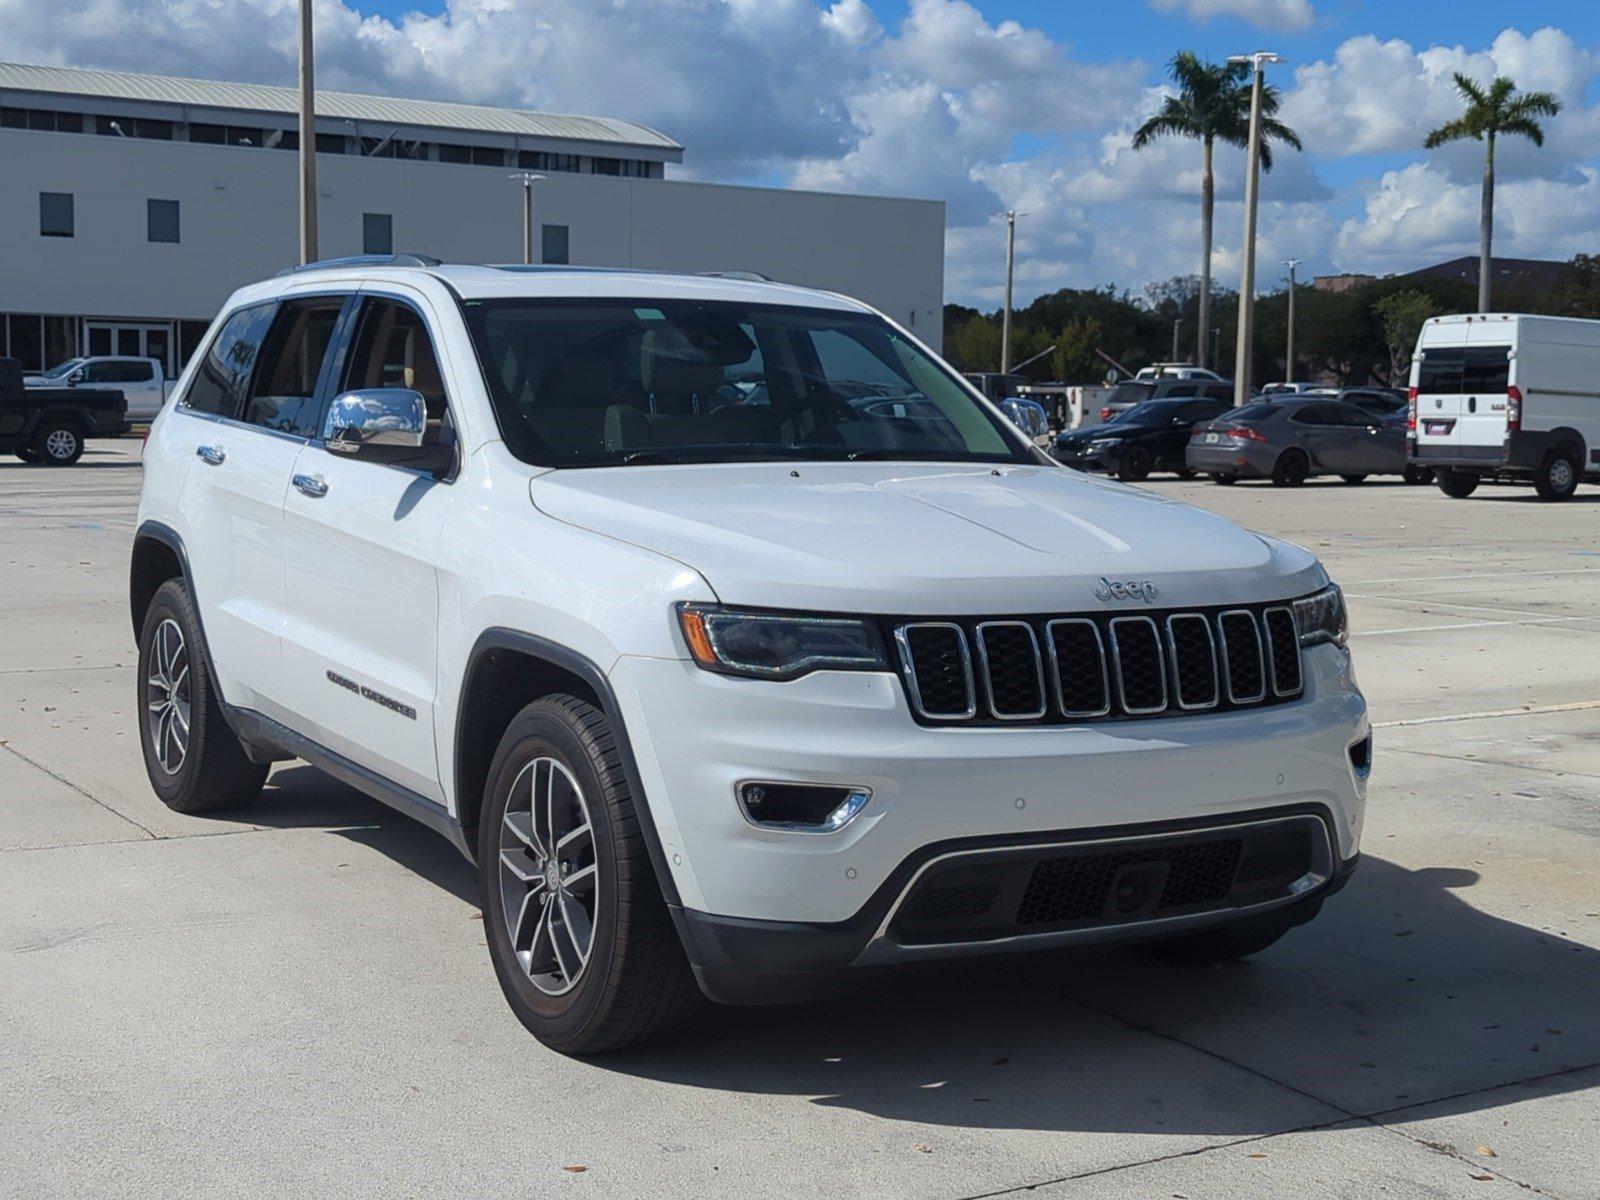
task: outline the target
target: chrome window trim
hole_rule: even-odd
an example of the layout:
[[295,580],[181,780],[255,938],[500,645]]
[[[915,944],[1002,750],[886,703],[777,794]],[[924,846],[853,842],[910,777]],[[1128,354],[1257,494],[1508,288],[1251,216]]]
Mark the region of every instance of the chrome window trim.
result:
[[[1263,609],[1261,621],[1267,653],[1265,661],[1274,696],[1288,698],[1300,695],[1304,689],[1303,660],[1300,659],[1299,632],[1292,605],[1274,605]],[[1295,644],[1297,687],[1292,690],[1281,690],[1277,685],[1276,654],[1272,647],[1271,631],[1267,624],[1268,617],[1274,612],[1284,612],[1289,619],[1291,633]]]
[[[985,697],[990,712],[998,721],[1040,720],[1048,711],[1048,700],[1041,655],[1036,634],[1029,622],[1012,620],[982,621],[976,627],[976,640]],[[990,628],[1021,628],[1027,634],[1031,648],[1039,701],[1038,710],[1019,713],[1002,714],[996,707],[985,631]]]
[[[1326,819],[1307,812],[1290,815],[1199,827],[1163,834],[1130,834],[1118,837],[1077,840],[1054,840],[947,852],[929,860],[916,870],[889,907],[879,927],[851,965],[867,965],[924,957],[945,957],[1097,940],[1123,929],[1162,930],[1215,922],[1219,915],[1246,915],[1287,905],[1324,886],[1333,876],[1336,855]],[[894,940],[890,932],[894,920],[920,881],[932,870],[951,861],[1010,852],[1109,847],[1135,842],[1158,842],[1166,838],[1186,837],[1198,832],[1217,835],[1291,825],[1314,826],[1311,869],[1286,887],[1287,894],[1251,905],[1215,908],[1180,916],[1098,924],[1075,929],[1011,934],[990,939],[934,943],[904,943]]]
[[[1169,615],[1165,620],[1168,648],[1171,653],[1173,688],[1178,707],[1185,711],[1204,711],[1218,707],[1221,701],[1222,692],[1217,660],[1217,647],[1210,623],[1203,614],[1196,612],[1182,612]],[[1185,701],[1183,695],[1181,670],[1173,625],[1177,621],[1198,621],[1207,636],[1214,698],[1207,704],[1190,704]]]
[[[1149,715],[1162,712],[1170,708],[1170,697],[1168,688],[1166,654],[1163,649],[1160,630],[1153,618],[1146,616],[1123,615],[1112,618],[1109,622],[1112,657],[1116,678],[1118,696],[1123,712],[1132,715]],[[1142,624],[1149,629],[1154,641],[1158,664],[1158,677],[1161,687],[1161,703],[1155,706],[1136,707],[1130,704],[1127,697],[1122,663],[1123,654],[1118,637],[1118,626],[1123,624]]]
[[[976,689],[970,651],[964,629],[954,622],[940,621],[907,622],[895,628],[894,634],[910,698],[915,711],[925,719],[937,721],[960,721],[969,720],[976,716]],[[930,713],[924,706],[909,639],[909,631],[915,629],[947,629],[955,632],[961,653],[966,685],[967,707],[963,713]]]
[[[1045,624],[1047,650],[1050,658],[1052,679],[1058,711],[1067,718],[1088,718],[1108,715],[1112,708],[1111,683],[1104,639],[1096,622],[1087,618],[1070,617],[1052,619]],[[1061,670],[1058,653],[1052,631],[1058,625],[1075,625],[1086,625],[1093,634],[1100,668],[1100,682],[1105,704],[1097,710],[1069,710],[1065,704],[1061,683]]]
[[187,405],[180,404],[174,407],[175,412],[184,416],[214,423],[231,428],[272,437],[303,445],[313,444],[313,439],[300,435],[272,429],[236,418],[219,415],[189,408]]
[[[1217,615],[1217,630],[1221,645],[1223,668],[1227,676],[1228,697],[1231,704],[1238,705],[1259,703],[1267,697],[1269,669],[1260,624],[1254,613],[1247,609],[1229,609]],[[1236,692],[1227,653],[1227,635],[1225,621],[1229,616],[1243,616],[1249,620],[1256,642],[1261,669],[1260,678],[1260,691],[1253,695],[1241,695]]]

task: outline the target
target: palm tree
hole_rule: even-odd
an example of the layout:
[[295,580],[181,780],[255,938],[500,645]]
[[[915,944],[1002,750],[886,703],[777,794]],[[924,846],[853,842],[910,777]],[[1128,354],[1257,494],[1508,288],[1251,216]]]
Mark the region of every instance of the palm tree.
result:
[[1562,108],[1560,100],[1548,91],[1517,94],[1514,82],[1507,77],[1497,76],[1486,91],[1464,73],[1454,72],[1454,84],[1467,106],[1463,115],[1432,131],[1425,139],[1425,148],[1433,149],[1452,141],[1471,137],[1486,142],[1480,218],[1479,312],[1489,312],[1491,300],[1491,255],[1496,137],[1502,134],[1525,136],[1537,146],[1543,146],[1544,136],[1537,118],[1555,116]]
[[[1219,64],[1203,61],[1191,51],[1181,51],[1171,61],[1168,72],[1178,87],[1178,95],[1167,97],[1161,111],[1143,123],[1135,133],[1132,145],[1140,150],[1161,136],[1171,135],[1199,139],[1204,147],[1204,164],[1202,188],[1202,260],[1200,277],[1197,364],[1207,365],[1214,202],[1213,153],[1217,140],[1242,147],[1247,145],[1251,96],[1251,72],[1246,64]],[[1302,148],[1297,133],[1273,117],[1279,106],[1279,92],[1269,85],[1263,87],[1260,158],[1262,169],[1271,170],[1272,156],[1268,140],[1274,137],[1297,150]]]

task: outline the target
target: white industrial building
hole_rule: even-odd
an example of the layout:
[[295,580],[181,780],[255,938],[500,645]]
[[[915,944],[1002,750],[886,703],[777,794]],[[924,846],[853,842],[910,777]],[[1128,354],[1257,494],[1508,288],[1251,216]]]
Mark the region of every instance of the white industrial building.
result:
[[[547,262],[687,271],[742,270],[846,293],[876,305],[938,348],[942,327],[944,210],[942,202],[708,184],[665,179],[666,165],[682,162],[684,148],[663,133],[625,121],[321,91],[316,98],[320,252],[324,257],[409,250],[452,261],[517,262],[522,254],[522,190],[512,173],[532,170],[544,176],[535,186],[535,254]],[[81,353],[145,354],[179,369],[230,291],[297,261],[297,92],[287,88],[0,63],[0,350],[36,370]]]

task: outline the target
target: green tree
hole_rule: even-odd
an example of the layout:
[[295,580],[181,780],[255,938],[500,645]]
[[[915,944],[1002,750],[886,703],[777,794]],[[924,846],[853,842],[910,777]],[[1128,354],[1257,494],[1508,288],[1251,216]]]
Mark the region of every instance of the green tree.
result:
[[[1140,150],[1162,136],[1178,136],[1201,140],[1203,151],[1202,202],[1202,242],[1196,363],[1207,364],[1215,190],[1213,163],[1215,143],[1219,140],[1240,147],[1247,145],[1251,99],[1251,72],[1244,63],[1208,63],[1190,51],[1181,51],[1171,61],[1168,72],[1178,87],[1178,95],[1167,97],[1160,112],[1143,123],[1135,133],[1132,147]],[[1275,138],[1298,150],[1302,148],[1298,135],[1274,116],[1281,102],[1277,90],[1269,85],[1262,88],[1261,168],[1272,169],[1271,139]]]
[[1433,297],[1420,290],[1405,290],[1392,293],[1376,301],[1371,308],[1380,320],[1384,340],[1389,353],[1391,382],[1397,385],[1406,377],[1417,340],[1425,321],[1441,312],[1440,305]]
[[1054,378],[1070,383],[1091,381],[1104,377],[1105,365],[1094,353],[1103,338],[1103,328],[1099,320],[1092,315],[1071,319],[1060,331],[1055,340],[1056,348],[1051,357],[1051,367]]
[[1549,313],[1556,315],[1591,318],[1600,318],[1600,255],[1577,254],[1563,269],[1546,307]]
[[1543,146],[1544,134],[1537,118],[1554,116],[1561,111],[1561,101],[1550,92],[1517,93],[1513,80],[1498,75],[1486,90],[1462,72],[1455,72],[1452,79],[1467,107],[1462,115],[1429,133],[1423,145],[1430,150],[1456,140],[1472,138],[1485,142],[1485,156],[1480,209],[1480,254],[1478,312],[1489,312],[1491,303],[1491,264],[1496,138],[1502,135],[1525,136],[1537,146]]
[[969,318],[953,326],[946,335],[945,354],[958,369],[969,371],[997,371],[999,366],[1001,333],[998,323],[986,316],[975,314]]

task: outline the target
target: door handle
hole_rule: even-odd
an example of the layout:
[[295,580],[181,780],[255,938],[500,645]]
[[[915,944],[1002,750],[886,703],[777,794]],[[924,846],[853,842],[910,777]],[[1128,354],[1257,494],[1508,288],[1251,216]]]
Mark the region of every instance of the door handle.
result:
[[201,445],[196,448],[196,455],[210,465],[220,465],[226,458],[225,450],[219,446]]
[[329,486],[321,477],[302,474],[295,474],[292,479],[293,484],[297,490],[310,497],[319,498],[326,495]]

